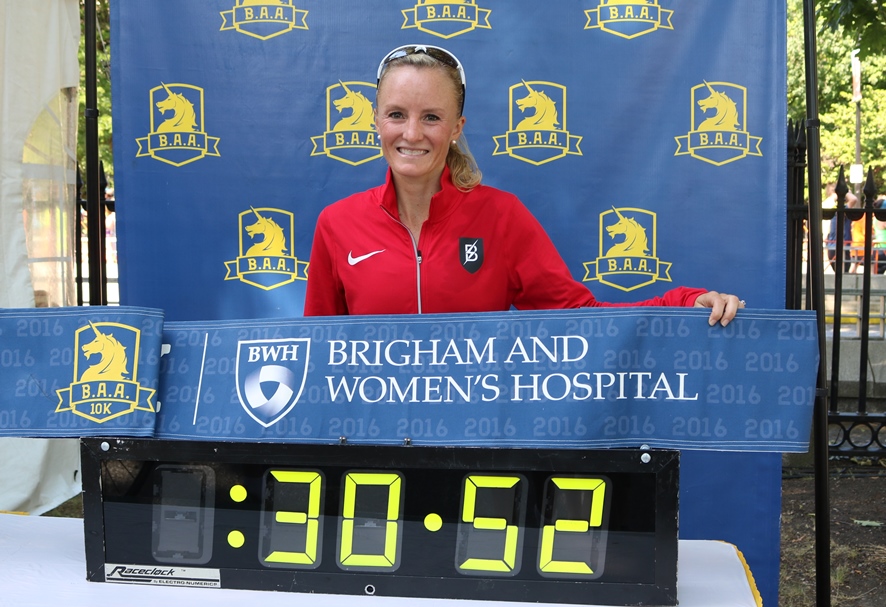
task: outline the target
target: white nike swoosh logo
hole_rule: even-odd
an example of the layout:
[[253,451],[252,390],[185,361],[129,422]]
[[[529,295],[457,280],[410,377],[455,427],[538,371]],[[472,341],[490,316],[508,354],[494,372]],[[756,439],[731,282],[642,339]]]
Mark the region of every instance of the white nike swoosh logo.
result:
[[349,252],[348,257],[348,261],[349,265],[353,266],[377,254],[381,253],[385,251],[385,249],[374,251],[357,257],[353,257],[352,252]]

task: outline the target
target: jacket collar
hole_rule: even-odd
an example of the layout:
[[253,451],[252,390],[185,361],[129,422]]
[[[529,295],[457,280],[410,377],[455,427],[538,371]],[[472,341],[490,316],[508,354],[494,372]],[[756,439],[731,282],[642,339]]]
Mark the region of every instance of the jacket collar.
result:
[[[456,208],[466,194],[461,191],[452,183],[450,171],[446,164],[440,179],[441,190],[432,197],[429,216],[427,223],[432,223],[444,219]],[[399,220],[399,215],[396,190],[391,169],[388,167],[385,185],[383,187],[381,204],[388,213]]]

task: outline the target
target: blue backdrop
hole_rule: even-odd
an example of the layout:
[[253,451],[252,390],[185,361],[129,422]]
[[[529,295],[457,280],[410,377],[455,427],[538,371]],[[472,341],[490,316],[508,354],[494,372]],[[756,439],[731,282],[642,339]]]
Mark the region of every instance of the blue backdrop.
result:
[[[402,0],[156,0],[112,3],[112,70],[121,303],[164,309],[167,320],[301,316],[314,221],[322,208],[343,196],[381,183],[386,168],[370,123],[360,118],[361,107],[374,100],[377,61],[392,47],[413,42],[445,46],[459,56],[467,71],[466,136],[489,184],[516,193],[545,226],[577,279],[585,281],[599,299],[613,301],[645,299],[680,284],[738,293],[754,308],[781,308],[784,300],[786,165],[786,13],[784,0],[578,0],[574,2]],[[681,537],[725,539],[737,543],[747,556],[767,603],[776,604],[779,554],[780,462],[779,454],[691,453],[684,453],[681,498]],[[647,251],[618,256],[610,249],[620,241],[606,230],[622,217],[633,219],[646,230]],[[516,104],[529,97],[556,111],[558,122],[527,125],[524,119],[541,115]],[[283,246],[261,252],[254,248],[273,236],[255,231],[260,218],[273,219]],[[753,491],[733,489],[735,477],[753,478]]]

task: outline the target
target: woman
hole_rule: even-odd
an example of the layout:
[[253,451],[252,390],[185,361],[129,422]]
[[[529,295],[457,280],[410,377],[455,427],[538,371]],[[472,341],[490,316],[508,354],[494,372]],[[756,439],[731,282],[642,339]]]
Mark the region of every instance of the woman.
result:
[[573,277],[540,224],[514,195],[480,184],[481,174],[463,139],[465,76],[459,60],[445,49],[427,45],[407,45],[393,50],[379,63],[375,123],[388,169],[386,184],[346,198],[324,209],[318,218],[310,260],[305,315],[378,314],[498,311],[511,309],[545,309],[633,305],[710,307],[709,324],[727,324],[743,304],[735,296],[679,286],[663,296],[631,304],[601,303]]

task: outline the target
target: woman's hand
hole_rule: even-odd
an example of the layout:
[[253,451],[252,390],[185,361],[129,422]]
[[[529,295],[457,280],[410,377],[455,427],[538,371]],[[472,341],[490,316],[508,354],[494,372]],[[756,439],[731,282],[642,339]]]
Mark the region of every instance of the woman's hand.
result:
[[719,293],[715,291],[708,291],[697,298],[693,307],[698,307],[711,308],[711,312],[709,318],[709,325],[712,326],[719,322],[722,326],[726,326],[735,316],[738,309],[745,307],[745,302],[734,295]]

